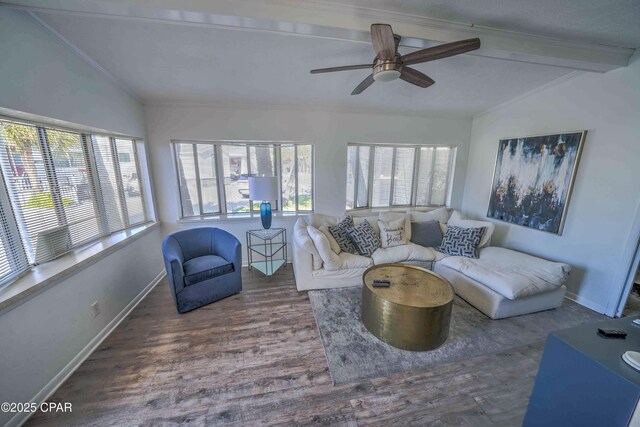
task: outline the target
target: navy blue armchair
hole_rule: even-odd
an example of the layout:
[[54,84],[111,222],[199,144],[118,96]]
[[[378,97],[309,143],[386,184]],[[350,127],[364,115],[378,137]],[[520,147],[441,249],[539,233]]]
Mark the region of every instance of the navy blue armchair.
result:
[[163,242],[162,248],[164,261],[167,272],[167,278],[179,313],[184,313],[197,308],[237,293],[242,290],[241,269],[242,256],[240,242],[231,234],[221,229],[209,227],[185,230],[169,235]]

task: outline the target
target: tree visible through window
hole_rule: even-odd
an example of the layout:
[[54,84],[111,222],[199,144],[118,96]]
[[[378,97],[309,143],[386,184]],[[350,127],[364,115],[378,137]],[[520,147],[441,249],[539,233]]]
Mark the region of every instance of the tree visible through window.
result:
[[249,199],[249,191],[248,180],[249,176],[280,176],[281,199],[275,201],[274,210],[286,212],[309,211],[313,210],[313,146],[305,144],[262,143],[235,143],[213,142],[207,143],[173,142],[182,212],[182,217],[189,217],[222,214],[235,214],[259,211],[260,206]]
[[72,248],[117,231],[145,222],[147,219],[141,184],[135,140],[88,134],[9,120],[0,120],[0,167],[1,171],[0,206],[0,285],[36,264],[42,263],[68,252]]

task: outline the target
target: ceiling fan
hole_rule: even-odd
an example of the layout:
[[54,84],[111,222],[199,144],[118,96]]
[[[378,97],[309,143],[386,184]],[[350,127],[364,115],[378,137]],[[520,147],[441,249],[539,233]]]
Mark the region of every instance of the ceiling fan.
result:
[[372,68],[372,73],[363,80],[353,91],[350,95],[358,95],[376,81],[391,81],[399,78],[407,82],[423,88],[427,88],[435,83],[430,77],[407,66],[411,65],[441,59],[479,49],[480,45],[480,39],[476,38],[447,43],[413,52],[406,55],[399,55],[397,50],[401,37],[393,32],[392,27],[387,24],[371,24],[371,37],[376,56],[372,64],[363,64],[334,67],[310,70],[312,74]]

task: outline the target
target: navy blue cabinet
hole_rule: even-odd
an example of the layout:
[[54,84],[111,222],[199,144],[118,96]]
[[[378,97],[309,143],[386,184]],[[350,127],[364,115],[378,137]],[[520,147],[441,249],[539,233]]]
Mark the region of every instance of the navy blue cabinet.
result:
[[[524,421],[523,426],[628,426],[640,396],[640,373],[626,364],[620,356],[628,350],[640,352],[640,328],[631,323],[636,317],[631,317],[589,324],[552,333],[548,337],[542,359]],[[597,334],[598,328],[622,329],[628,332],[626,339],[611,339],[603,338]]]

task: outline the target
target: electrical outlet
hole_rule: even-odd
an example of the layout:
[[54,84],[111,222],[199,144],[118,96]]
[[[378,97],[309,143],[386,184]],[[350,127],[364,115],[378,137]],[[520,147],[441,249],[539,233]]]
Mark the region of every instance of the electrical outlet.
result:
[[96,317],[101,313],[100,307],[98,301],[94,301],[91,305],[91,308],[93,312],[93,316]]

